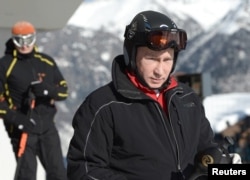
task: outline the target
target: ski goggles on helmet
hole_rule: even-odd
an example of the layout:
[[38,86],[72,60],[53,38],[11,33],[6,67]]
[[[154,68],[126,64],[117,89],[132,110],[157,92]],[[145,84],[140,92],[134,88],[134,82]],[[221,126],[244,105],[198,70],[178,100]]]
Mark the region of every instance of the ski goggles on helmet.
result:
[[145,38],[147,47],[153,50],[162,50],[172,47],[170,48],[175,48],[179,51],[185,49],[186,47],[187,39],[187,35],[185,31],[180,29],[170,29],[168,30],[156,30],[150,31],[145,33],[146,37]]
[[36,40],[36,35],[34,32],[33,34],[21,35],[13,35],[12,38],[14,44],[18,47],[30,46],[34,45],[34,44]]
[[153,50],[163,50],[171,47],[178,51],[183,50],[186,48],[187,39],[187,35],[185,31],[181,29],[165,29],[161,28],[157,29],[153,29],[149,31],[143,32],[136,32],[132,30],[128,30],[131,28],[128,25],[125,33],[125,37],[135,42],[136,44],[141,45],[145,45],[149,48]]

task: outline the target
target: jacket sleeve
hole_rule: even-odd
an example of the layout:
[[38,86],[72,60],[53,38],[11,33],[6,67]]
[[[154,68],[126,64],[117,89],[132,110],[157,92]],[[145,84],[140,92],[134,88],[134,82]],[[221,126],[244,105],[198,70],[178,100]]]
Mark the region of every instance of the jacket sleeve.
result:
[[67,93],[68,88],[67,85],[66,80],[62,80],[59,82],[54,87],[54,91],[53,96],[52,98],[57,101],[65,100],[68,96],[68,91]]
[[2,94],[0,94],[0,118],[4,118],[3,119],[9,115],[7,114],[10,114],[8,105],[4,98]]
[[116,172],[109,166],[110,162],[109,158],[112,151],[113,139],[113,133],[111,120],[104,114],[108,114],[107,112],[105,113],[101,108],[93,107],[93,104],[87,102],[90,101],[87,99],[80,107],[77,111],[73,119],[73,123],[74,133],[69,146],[67,157],[67,173],[69,180],[98,180],[96,179],[105,180],[127,180],[124,176]]
[[55,83],[54,90],[54,97],[51,97],[54,99],[58,101],[63,100],[65,100],[68,96],[68,89],[67,82],[62,75],[57,65],[55,63],[54,70],[54,85]]
[[40,71],[40,73],[38,73],[38,80],[40,81],[44,81],[45,85],[46,83],[46,88],[51,92],[50,97],[55,100],[58,101],[65,100],[68,96],[68,89],[67,82],[63,76],[55,60],[50,56],[46,54],[42,53],[38,53],[37,57],[44,57],[42,58],[46,60],[42,60],[48,65],[46,66],[48,67],[44,68],[44,72]]
[[6,103],[5,94],[4,96],[5,90],[4,85],[6,81],[5,69],[3,67],[1,63],[0,68],[0,118],[2,118],[6,117],[9,111],[9,107],[7,101]]

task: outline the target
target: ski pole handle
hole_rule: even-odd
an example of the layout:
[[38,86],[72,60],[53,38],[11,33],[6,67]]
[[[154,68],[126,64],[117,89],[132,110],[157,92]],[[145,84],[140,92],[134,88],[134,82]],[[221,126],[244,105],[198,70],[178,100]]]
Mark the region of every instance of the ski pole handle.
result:
[[[25,150],[28,137],[28,133],[24,132],[22,132],[20,141],[19,146],[19,148],[17,156],[20,157],[21,157]],[[34,109],[35,105],[35,99],[32,99],[30,106],[31,111]],[[31,115],[32,114],[28,115],[31,116]]]
[[20,158],[22,155],[24,153],[27,141],[28,135],[26,132],[23,132],[21,136],[19,147],[18,154],[17,156]]

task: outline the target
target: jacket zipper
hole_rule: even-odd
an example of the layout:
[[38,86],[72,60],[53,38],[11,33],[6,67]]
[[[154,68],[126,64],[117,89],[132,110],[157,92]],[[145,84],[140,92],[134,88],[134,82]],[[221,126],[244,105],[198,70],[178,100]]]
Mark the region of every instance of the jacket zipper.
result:
[[180,152],[178,143],[175,132],[173,126],[171,117],[170,104],[171,100],[172,102],[172,97],[178,93],[178,92],[180,93],[181,91],[175,91],[171,96],[167,107],[168,109],[169,114],[168,114],[170,126],[173,133],[174,141],[176,146],[177,156],[177,168],[179,172],[180,172],[183,177],[184,180],[185,178],[183,174],[180,160]]
[[179,147],[175,133],[172,123],[170,112],[169,106],[170,108],[170,102],[172,101],[172,97],[178,93],[178,92],[182,92],[180,91],[175,91],[171,96],[169,100],[168,106],[167,106],[169,114],[168,116],[171,129],[172,133],[173,133],[174,141],[174,143],[171,139],[171,137],[167,128],[167,126],[164,118],[160,108],[159,107],[157,103],[156,105],[157,109],[161,117],[161,119],[163,123],[165,130],[170,141],[171,147],[174,153],[175,152],[176,152],[177,164],[177,170],[184,176],[182,172],[182,170],[180,160],[180,154]]

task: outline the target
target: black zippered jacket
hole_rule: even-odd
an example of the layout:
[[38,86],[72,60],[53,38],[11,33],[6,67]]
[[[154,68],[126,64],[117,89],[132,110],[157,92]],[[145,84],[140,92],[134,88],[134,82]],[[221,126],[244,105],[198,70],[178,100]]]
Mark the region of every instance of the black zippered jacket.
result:
[[[31,82],[37,81],[41,78],[43,82],[45,82],[50,85],[52,91],[51,95],[40,97],[35,97],[35,107],[33,111],[34,116],[36,115],[37,119],[37,123],[38,131],[40,131],[36,133],[41,133],[47,130],[54,122],[53,118],[56,112],[56,109],[54,101],[58,101],[65,100],[68,95],[68,89],[66,80],[63,77],[56,63],[53,58],[46,54],[37,51],[37,47],[35,47],[31,53],[27,54],[20,54],[15,48],[13,43],[10,38],[6,43],[6,47],[5,54],[0,60],[0,96],[5,98],[5,103],[9,105],[4,110],[4,106],[0,106],[1,116],[4,120],[7,130],[10,134],[13,129],[7,120],[13,119],[16,115],[16,113],[20,113],[26,115],[30,108],[30,97]],[[39,78],[39,74],[44,75]]]
[[134,86],[128,78],[125,72],[125,67],[122,55],[115,58],[112,69],[112,82],[96,90],[89,95],[81,105],[74,116],[72,124],[74,129],[74,134],[71,140],[67,156],[68,164],[67,168],[69,180],[174,180],[181,179],[191,173],[196,153],[211,146],[214,146],[213,139],[214,135],[209,123],[205,116],[204,109],[199,96],[189,87],[180,83],[174,88],[165,93],[165,99],[168,109],[168,116],[164,111],[159,104]]

